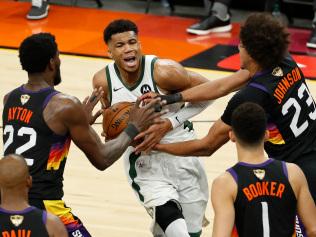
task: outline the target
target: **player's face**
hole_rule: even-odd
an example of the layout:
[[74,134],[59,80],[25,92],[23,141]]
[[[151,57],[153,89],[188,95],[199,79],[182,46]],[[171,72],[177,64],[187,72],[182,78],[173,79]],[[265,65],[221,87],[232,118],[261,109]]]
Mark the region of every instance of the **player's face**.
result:
[[141,50],[140,43],[136,34],[132,31],[128,31],[128,32],[119,33],[112,35],[111,39],[108,43],[109,53],[112,58],[115,62],[118,67],[126,71],[127,72],[134,72],[138,70],[140,65],[141,55]]
[[54,81],[54,85],[57,85],[61,83],[61,77],[60,68],[60,64],[61,64],[59,56],[59,52],[58,52],[55,57],[54,59],[55,63],[55,67],[56,71],[55,69]]
[[238,46],[240,59],[240,67],[246,69],[248,69],[250,60],[251,59],[249,55],[244,47],[241,42],[240,42]]

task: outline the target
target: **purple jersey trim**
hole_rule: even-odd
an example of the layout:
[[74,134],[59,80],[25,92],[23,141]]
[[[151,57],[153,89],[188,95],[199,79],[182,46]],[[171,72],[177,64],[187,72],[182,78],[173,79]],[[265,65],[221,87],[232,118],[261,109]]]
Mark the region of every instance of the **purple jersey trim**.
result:
[[45,108],[52,97],[57,94],[61,92],[55,91],[54,91],[46,97],[43,103],[42,109],[43,108],[44,109]]
[[269,158],[269,159],[262,163],[256,164],[251,164],[243,162],[238,162],[239,165],[250,167],[263,167],[271,163],[272,161],[273,163],[273,159]]
[[47,212],[43,210],[42,220],[44,224],[45,225],[46,225],[47,219]]
[[284,174],[288,179],[288,171],[286,166],[286,162],[284,161],[280,161],[282,162],[282,166]]
[[230,173],[234,179],[237,184],[238,182],[238,176],[234,169],[232,168],[228,168],[230,169],[225,170]]
[[271,70],[272,69],[268,69],[260,72],[254,73],[256,74],[252,77],[254,78],[259,77],[263,75],[268,74]]
[[15,211],[7,210],[0,207],[0,212],[8,214],[24,214],[29,212],[37,208],[34,208],[36,207],[31,206],[24,209],[25,210]]
[[24,85],[23,85],[19,88],[21,92],[26,93],[40,93],[54,88],[50,87],[43,88],[37,91],[27,90],[29,89],[24,88]]
[[253,82],[249,83],[248,85],[261,90],[267,93],[268,93],[268,91],[263,85]]

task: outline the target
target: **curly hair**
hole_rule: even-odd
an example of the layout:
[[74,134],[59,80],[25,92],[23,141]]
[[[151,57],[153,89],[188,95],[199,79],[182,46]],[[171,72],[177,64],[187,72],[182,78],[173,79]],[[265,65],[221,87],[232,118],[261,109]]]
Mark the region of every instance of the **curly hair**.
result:
[[135,23],[129,20],[125,19],[119,19],[111,22],[104,30],[103,36],[104,40],[104,41],[107,45],[113,35],[119,33],[121,33],[131,31],[135,32],[136,35],[138,35],[138,29]]
[[274,68],[281,62],[285,55],[288,49],[289,41],[289,34],[284,27],[281,22],[280,22],[270,14],[266,13],[256,13],[250,15],[247,19],[245,23],[241,28],[240,35],[240,39],[243,46],[251,57],[264,69]]
[[56,56],[58,49],[57,45],[55,41],[55,37],[49,33],[39,33],[30,36],[23,40],[19,48],[19,56],[21,65],[23,70],[27,71],[29,73],[39,73],[44,71],[50,60],[52,58]]
[[236,136],[243,144],[248,145],[256,145],[260,143],[263,139],[265,135],[267,121],[265,112],[263,108],[259,105],[251,102],[245,102],[237,107],[234,111],[232,115],[232,120],[231,125],[234,132]]

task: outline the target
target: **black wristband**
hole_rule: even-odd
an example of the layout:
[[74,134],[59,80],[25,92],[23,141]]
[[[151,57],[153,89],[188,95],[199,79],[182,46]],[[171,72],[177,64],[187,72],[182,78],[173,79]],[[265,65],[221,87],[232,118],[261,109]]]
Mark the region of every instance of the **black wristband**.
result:
[[128,136],[133,140],[135,136],[136,137],[137,136],[139,132],[137,128],[136,128],[134,124],[130,123],[129,123],[127,127],[126,127],[124,131],[125,131]]
[[160,97],[162,101],[164,100],[168,103],[166,104],[171,104],[176,103],[182,101],[182,94],[180,93],[174,93],[176,94],[162,95],[158,95],[158,97]]

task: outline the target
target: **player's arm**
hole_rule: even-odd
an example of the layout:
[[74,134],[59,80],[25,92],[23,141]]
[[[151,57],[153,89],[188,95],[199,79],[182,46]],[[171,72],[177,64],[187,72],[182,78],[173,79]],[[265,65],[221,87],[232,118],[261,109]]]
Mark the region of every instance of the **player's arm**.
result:
[[307,236],[312,237],[316,237],[316,207],[308,187],[307,181],[303,172],[297,165],[288,163],[287,164],[289,180],[294,191],[296,196],[297,202],[297,206],[298,214],[302,221],[306,230]]
[[237,186],[231,175],[226,172],[220,176],[216,178],[213,182],[211,192],[211,199],[214,212],[213,232],[212,237],[231,237],[235,219],[234,201],[237,194]]
[[210,129],[207,135],[203,138],[177,143],[161,144],[157,144],[154,149],[175,155],[182,156],[209,156],[211,155],[229,140],[229,132],[231,128],[230,126],[226,124],[219,118],[213,125]]
[[[187,89],[206,82],[208,80],[204,77],[194,72],[189,71],[185,70],[183,66],[173,60],[161,59],[156,61],[154,68],[154,78],[157,85],[162,91],[166,94]],[[187,120],[198,114],[204,110],[212,102],[206,101],[203,102],[189,103],[184,106],[181,110],[177,112],[172,116],[165,119],[165,123],[159,125],[155,125],[149,128],[146,133],[142,133],[136,138],[139,139],[144,138],[143,142],[137,146],[137,151],[148,151],[154,147],[161,139],[167,132],[183,124]]]
[[188,89],[181,92],[182,93],[176,93],[162,98],[166,99],[168,103],[173,103],[181,101],[192,102],[202,101],[209,100],[213,100],[226,95],[232,92],[237,90],[246,84],[250,78],[249,71],[245,70],[246,69],[242,69],[230,75],[222,78],[212,80],[207,82]]
[[101,142],[100,138],[94,130],[88,123],[87,117],[81,103],[76,98],[64,100],[62,107],[62,111],[60,111],[58,119],[63,123],[65,128],[69,131],[71,137],[74,142],[85,154],[91,163],[98,169],[103,170],[112,165],[123,153],[127,148],[137,133],[156,121],[163,112],[157,113],[154,112],[154,105],[157,101],[153,101],[141,108],[139,106],[140,101],[137,102],[130,113],[129,124],[127,127],[117,138],[105,143],[105,144]]
[[58,217],[47,212],[46,226],[47,232],[48,230],[49,237],[68,237],[68,234],[64,225]]
[[109,107],[108,88],[106,76],[105,69],[102,69],[99,71],[93,76],[92,83],[94,89],[102,88],[104,93],[102,99],[101,97],[101,101],[100,99],[103,108]]

